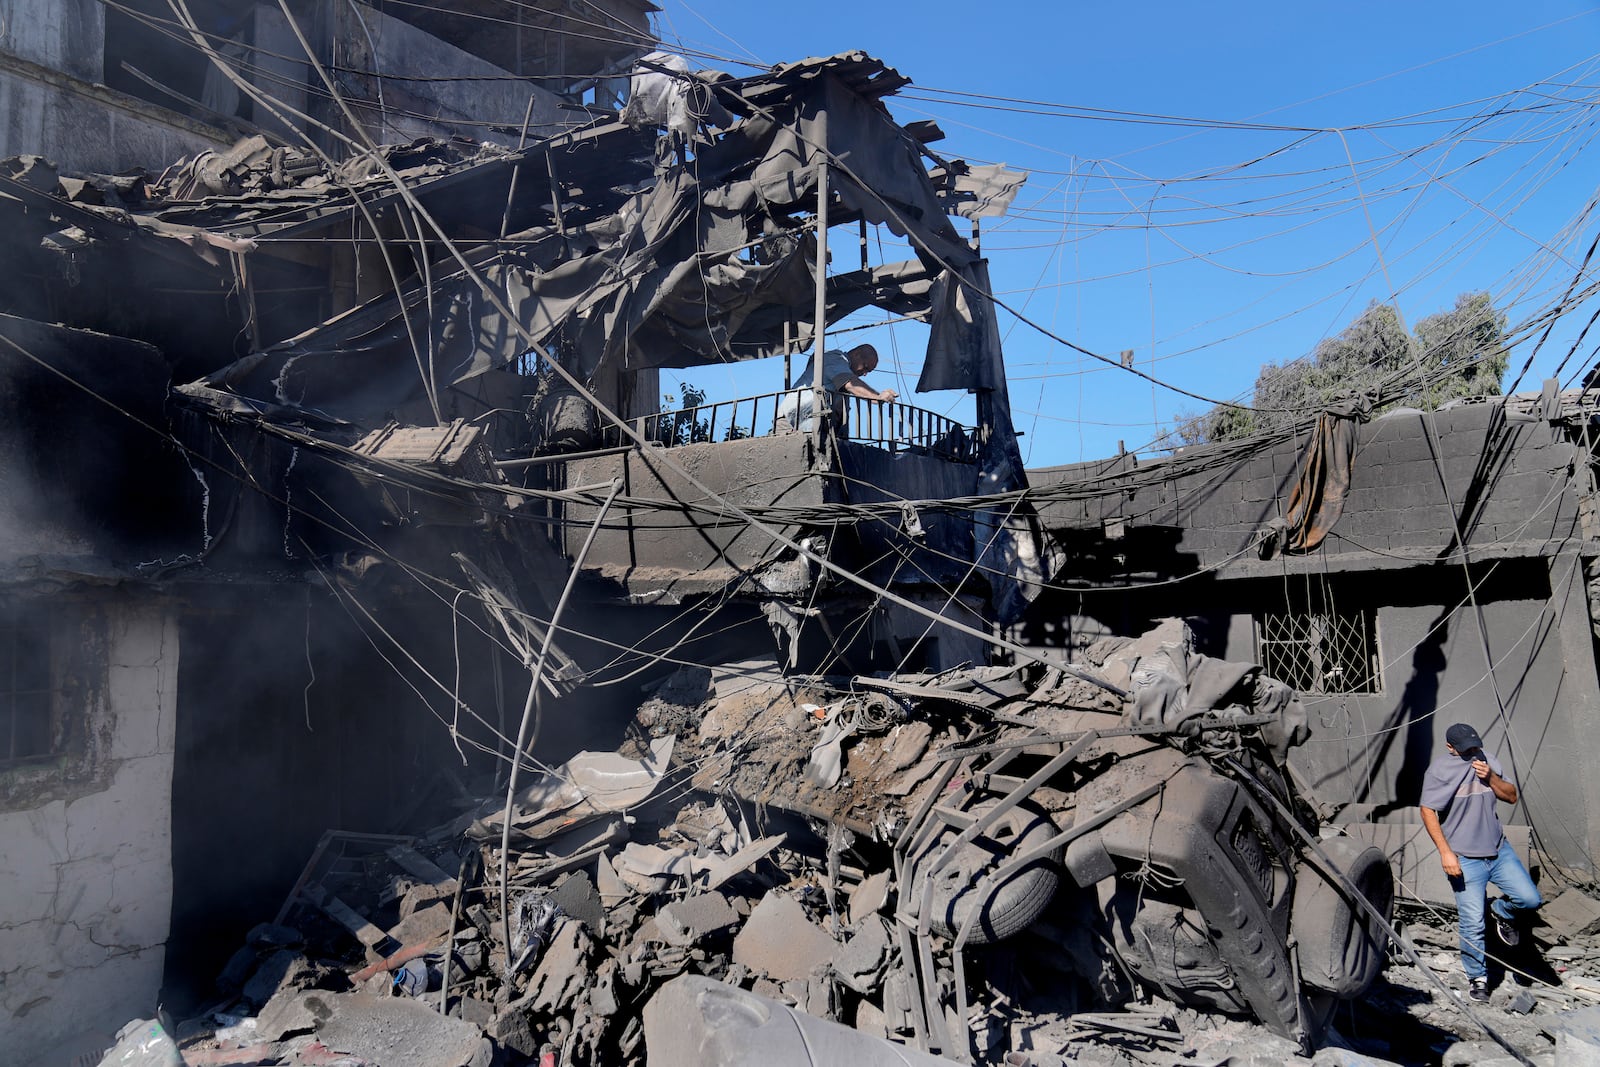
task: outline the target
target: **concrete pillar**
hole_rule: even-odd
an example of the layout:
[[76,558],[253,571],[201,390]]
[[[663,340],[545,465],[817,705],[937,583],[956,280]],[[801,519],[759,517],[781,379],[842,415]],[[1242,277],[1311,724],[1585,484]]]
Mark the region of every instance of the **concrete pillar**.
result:
[[[1587,588],[1578,552],[1563,552],[1549,559],[1552,610],[1558,614],[1557,624],[1564,666],[1559,707],[1567,721],[1568,735],[1579,740],[1600,737],[1600,674],[1596,665]],[[1567,832],[1554,837],[1545,827],[1545,844],[1566,864],[1593,873],[1592,857],[1600,853],[1600,776],[1581,754],[1576,760],[1576,781],[1570,784],[1582,809],[1567,824]],[[1587,856],[1570,855],[1580,843]]]

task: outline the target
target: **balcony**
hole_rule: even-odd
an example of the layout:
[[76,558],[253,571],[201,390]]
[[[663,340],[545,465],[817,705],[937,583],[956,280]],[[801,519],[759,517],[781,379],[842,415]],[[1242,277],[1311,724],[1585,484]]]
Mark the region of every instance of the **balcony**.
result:
[[[856,443],[876,446],[894,454],[906,453],[928,455],[959,463],[972,463],[973,431],[942,414],[901,402],[881,402],[834,394],[834,423],[838,436]],[[666,447],[744,440],[803,432],[781,411],[785,398],[805,392],[795,389],[646,415],[635,426],[645,438]],[[621,431],[614,428],[608,432],[608,445],[625,445]]]

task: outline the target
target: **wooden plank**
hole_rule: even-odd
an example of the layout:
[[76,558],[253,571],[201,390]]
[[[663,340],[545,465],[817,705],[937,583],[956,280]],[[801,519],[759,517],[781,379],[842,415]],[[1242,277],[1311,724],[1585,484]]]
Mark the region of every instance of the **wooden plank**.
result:
[[372,949],[389,939],[388,935],[337,897],[329,896],[318,905],[326,914],[348,930],[364,945]]
[[408,845],[397,845],[387,850],[387,856],[407,872],[429,884],[436,886],[452,894],[458,886],[457,880],[433,862]]

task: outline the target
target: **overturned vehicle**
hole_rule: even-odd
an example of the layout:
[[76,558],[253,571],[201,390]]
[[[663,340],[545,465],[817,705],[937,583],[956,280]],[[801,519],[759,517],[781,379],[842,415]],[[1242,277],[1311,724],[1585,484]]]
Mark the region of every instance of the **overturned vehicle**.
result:
[[[708,702],[693,737],[679,742],[696,786],[810,820],[828,871],[893,869],[887,900],[897,950],[882,1002],[886,1031],[952,1058],[984,1057],[982,1032],[967,1042],[973,1012],[1007,1015],[1022,1009],[1068,1018],[1156,994],[1176,1004],[1251,1017],[1307,1049],[1315,1043],[1335,1003],[1364,993],[1384,965],[1395,882],[1383,852],[1345,837],[1319,838],[1317,819],[1288,774],[1287,752],[1306,735],[1297,695],[1250,664],[1228,663],[1195,654],[1187,627],[1173,619],[1138,639],[1104,639],[1090,650],[1088,668],[979,668],[926,676],[856,677],[843,689],[812,689],[771,681]],[[1059,976],[1018,997],[1005,968],[1017,958],[1032,959],[1020,972]]]

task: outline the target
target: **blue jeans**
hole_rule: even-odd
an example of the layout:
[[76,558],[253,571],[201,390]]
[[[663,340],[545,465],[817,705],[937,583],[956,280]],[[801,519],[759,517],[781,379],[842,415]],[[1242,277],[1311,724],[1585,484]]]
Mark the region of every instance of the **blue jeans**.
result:
[[1486,893],[1488,884],[1494,883],[1505,895],[1492,904],[1496,916],[1509,922],[1516,911],[1537,908],[1542,904],[1542,897],[1508,840],[1502,838],[1497,855],[1491,858],[1458,857],[1463,875],[1450,878],[1458,909],[1460,945],[1464,972],[1470,979],[1485,976],[1484,937]]

